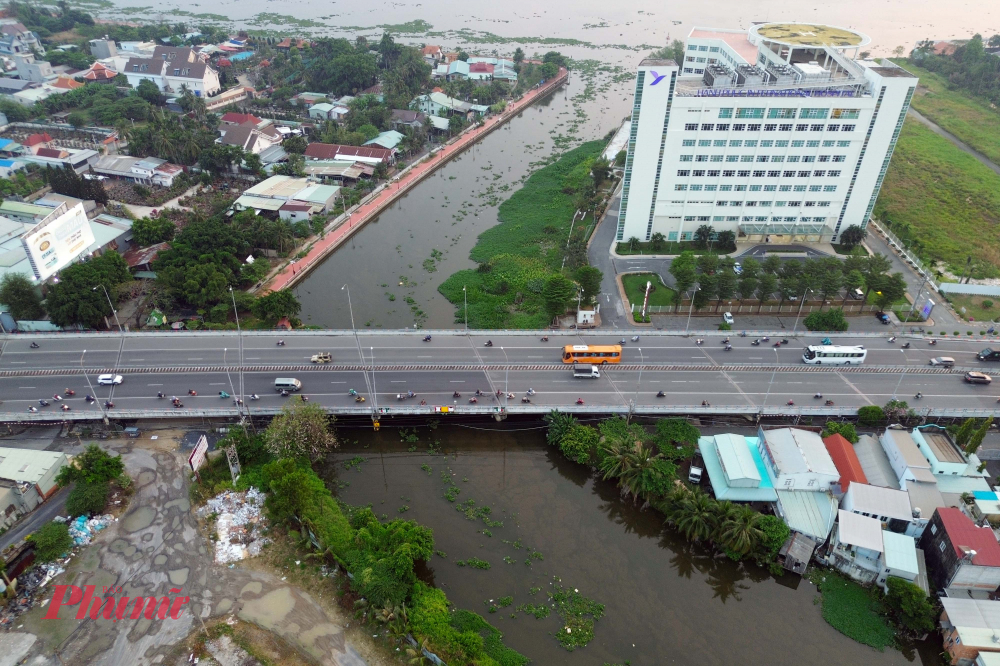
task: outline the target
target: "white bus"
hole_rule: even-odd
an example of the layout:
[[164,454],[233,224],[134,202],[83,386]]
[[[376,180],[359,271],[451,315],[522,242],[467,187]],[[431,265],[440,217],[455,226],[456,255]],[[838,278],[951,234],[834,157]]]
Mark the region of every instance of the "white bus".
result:
[[860,364],[864,362],[868,351],[862,346],[808,346],[803,355],[803,361],[808,364],[839,364],[843,365]]

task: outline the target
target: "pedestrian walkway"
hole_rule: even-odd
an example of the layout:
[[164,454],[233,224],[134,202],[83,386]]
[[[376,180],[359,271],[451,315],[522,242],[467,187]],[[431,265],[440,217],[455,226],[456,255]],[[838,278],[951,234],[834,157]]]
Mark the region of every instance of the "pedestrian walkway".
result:
[[276,291],[291,287],[351,235],[353,231],[378,215],[412,187],[481,138],[505,123],[539,98],[543,97],[566,81],[569,72],[561,67],[559,76],[508,104],[503,113],[487,118],[482,124],[463,133],[455,140],[433,153],[426,159],[412,165],[389,182],[376,194],[345,216],[337,226],[312,245],[305,257],[284,267],[264,286],[264,291]]

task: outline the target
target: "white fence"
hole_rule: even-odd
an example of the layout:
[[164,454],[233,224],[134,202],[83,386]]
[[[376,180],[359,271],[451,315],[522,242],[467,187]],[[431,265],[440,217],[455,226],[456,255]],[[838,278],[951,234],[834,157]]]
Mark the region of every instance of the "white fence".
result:
[[896,251],[904,261],[914,268],[918,274],[927,279],[927,284],[936,291],[941,291],[941,287],[934,279],[934,272],[924,265],[918,257],[907,250],[903,242],[894,234],[888,229],[882,226],[873,218],[869,218],[867,227],[873,228],[881,235],[885,238],[890,247]]

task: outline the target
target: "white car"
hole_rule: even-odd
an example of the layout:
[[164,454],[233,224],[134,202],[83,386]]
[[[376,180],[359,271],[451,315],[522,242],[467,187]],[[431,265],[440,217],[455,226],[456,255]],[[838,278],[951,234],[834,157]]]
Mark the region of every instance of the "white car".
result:
[[733,265],[733,270],[736,275],[740,275],[742,274],[743,270],[742,266],[740,262],[735,262]]
[[729,312],[725,312],[723,315],[723,319],[725,324],[732,325],[734,324],[734,319],[733,315]]
[[97,381],[98,385],[117,385],[122,384],[124,378],[120,375],[103,374],[98,377]]

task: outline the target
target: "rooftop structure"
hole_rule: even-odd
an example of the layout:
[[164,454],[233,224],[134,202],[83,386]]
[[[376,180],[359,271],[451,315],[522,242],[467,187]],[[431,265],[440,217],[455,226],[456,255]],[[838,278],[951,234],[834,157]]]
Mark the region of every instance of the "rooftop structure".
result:
[[379,163],[392,161],[392,151],[380,147],[368,146],[357,147],[334,144],[310,143],[305,152],[306,159],[341,160],[351,160],[375,165]]
[[835,465],[841,476],[840,480],[841,490],[846,492],[852,482],[863,484],[868,484],[867,478],[852,444],[841,435],[836,433],[828,437],[822,439]]
[[887,488],[858,483],[853,483],[844,497],[842,506],[846,510],[867,516],[872,516],[884,522],[893,519],[909,522],[913,518],[908,494],[897,489]]
[[898,480],[885,452],[880,443],[876,438],[870,435],[860,435],[858,443],[853,447],[868,481],[869,485],[897,488],[899,487]]
[[777,497],[757,448],[756,438],[748,438],[735,434],[721,434],[699,439],[698,446],[716,498],[720,500],[739,501],[776,501]]
[[884,559],[887,566],[900,571],[912,572],[915,578],[919,573],[919,567],[915,543],[912,537],[888,531],[882,531],[882,539]]
[[788,23],[781,22],[756,25],[750,28],[750,41],[754,41],[755,35],[765,42],[793,46],[803,46],[845,48],[850,47],[856,48],[868,45],[871,41],[869,37],[853,30],[818,24],[810,24]]
[[875,519],[846,511],[840,510],[838,514],[839,531],[838,536],[839,542],[877,552],[882,552],[883,548],[882,530],[880,522]]
[[974,551],[975,554],[970,556],[973,564],[992,567],[1000,567],[1000,545],[991,529],[978,527],[957,508],[939,508],[937,512],[954,548],[956,556],[960,558]]
[[1000,663],[1000,602],[995,600],[942,597],[941,602],[944,609],[941,619],[944,648],[950,654],[952,664],[973,664],[983,666]]
[[384,148],[390,150],[394,150],[404,138],[403,134],[394,130],[390,130],[380,133],[378,136],[364,144],[366,146],[375,146]]
[[820,436],[813,432],[789,428],[778,428],[770,430],[760,429],[758,433],[758,448],[776,488],[786,490],[829,490],[830,485],[839,481],[840,475]]
[[48,477],[52,477],[51,483],[41,489],[44,495],[48,492],[54,484],[54,466],[56,473],[66,462],[66,456],[63,452],[44,451],[2,447],[0,451],[0,479],[4,479],[33,485],[44,484]]
[[829,535],[837,516],[837,501],[827,492],[791,491],[777,490],[777,505],[778,512],[788,525],[791,530],[815,538],[821,543],[825,541]]

